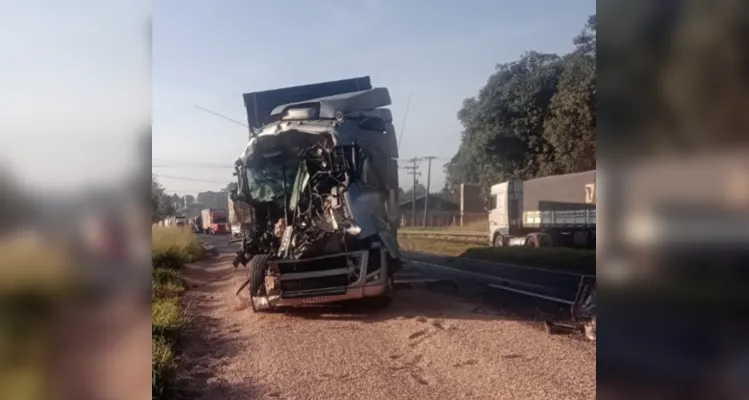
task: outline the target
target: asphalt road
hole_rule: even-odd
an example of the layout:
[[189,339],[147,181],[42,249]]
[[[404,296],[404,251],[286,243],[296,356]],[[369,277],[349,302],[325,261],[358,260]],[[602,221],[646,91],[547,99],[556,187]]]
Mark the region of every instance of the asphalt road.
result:
[[253,314],[244,295],[235,296],[236,289],[246,277],[248,270],[230,265],[232,247],[228,246],[226,237],[202,237],[219,250],[219,258],[187,267],[184,275],[189,287],[184,299],[191,315],[189,327],[180,343],[179,369],[175,386],[178,398],[191,399],[446,399],[593,399],[596,392],[596,346],[577,335],[546,335],[535,305],[524,296],[488,291],[482,281],[463,278],[456,284],[448,279],[456,273],[422,264],[410,257],[403,270],[395,276],[399,286],[388,309],[369,309],[355,305],[312,307],[275,313]]
[[[530,292],[567,300],[574,300],[579,287],[582,275],[563,271],[558,271],[547,269],[526,267],[455,257],[448,257],[422,253],[404,252],[403,256],[413,267],[463,282],[477,282],[489,285],[495,285],[515,288]],[[595,276],[585,276],[585,283],[595,280]]]

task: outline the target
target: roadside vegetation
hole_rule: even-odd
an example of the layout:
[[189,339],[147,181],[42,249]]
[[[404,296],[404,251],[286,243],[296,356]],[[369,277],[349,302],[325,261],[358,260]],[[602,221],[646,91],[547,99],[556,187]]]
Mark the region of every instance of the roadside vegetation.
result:
[[403,236],[398,239],[401,250],[456,257],[512,264],[531,267],[549,268],[589,274],[595,274],[596,266],[596,255],[595,250],[587,250],[557,247],[542,248],[522,247],[504,247],[498,248],[466,242],[407,236]]
[[458,232],[489,232],[489,225],[488,216],[486,217],[488,218],[476,221],[473,221],[462,226],[448,226],[426,227],[409,227],[405,226],[400,229],[406,231],[426,231],[449,232],[453,231]]
[[180,297],[185,289],[180,274],[180,270],[185,263],[194,262],[205,257],[205,251],[195,235],[189,229],[157,227],[153,227],[152,232],[152,393],[154,399],[164,399],[168,397],[170,381],[174,370],[174,347],[177,342],[180,332],[187,322],[187,316],[181,304]]

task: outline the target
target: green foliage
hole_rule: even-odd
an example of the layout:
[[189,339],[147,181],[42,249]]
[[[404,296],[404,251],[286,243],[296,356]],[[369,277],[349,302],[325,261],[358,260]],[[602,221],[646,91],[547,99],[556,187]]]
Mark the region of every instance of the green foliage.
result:
[[448,192],[463,182],[480,183],[485,187],[510,179],[527,179],[554,174],[578,172],[595,168],[596,80],[595,40],[596,18],[591,15],[584,30],[573,40],[577,47],[573,53],[561,57],[555,54],[548,54],[531,51],[523,55],[518,61],[497,65],[496,70],[476,97],[466,99],[457,116],[464,128],[458,152],[445,167]]
[[152,304],[152,334],[159,335],[172,339],[176,339],[176,335],[186,322],[186,317],[181,307],[178,297],[173,297],[155,300]]
[[172,199],[166,192],[163,186],[158,183],[155,176],[152,174],[152,193],[151,197],[152,213],[152,222],[157,222],[169,216],[175,215],[175,211]]
[[154,227],[152,230],[152,264],[154,268],[179,269],[185,263],[193,262],[204,258],[206,253],[200,242],[193,232],[186,228],[172,227]]
[[205,251],[196,236],[188,229],[173,227],[154,227],[152,231],[152,391],[154,399],[168,399],[171,390],[170,383],[173,377],[174,367],[174,346],[178,339],[181,331],[188,321],[187,315],[182,307],[180,296],[185,290],[180,274],[180,270],[184,263],[196,261],[205,257]]
[[169,382],[174,370],[174,356],[171,344],[162,336],[154,336],[152,339],[152,399],[164,399],[168,398]]

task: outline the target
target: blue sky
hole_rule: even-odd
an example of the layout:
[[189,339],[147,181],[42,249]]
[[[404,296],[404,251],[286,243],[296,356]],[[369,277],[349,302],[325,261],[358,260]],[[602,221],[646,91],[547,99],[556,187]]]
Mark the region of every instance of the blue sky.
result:
[[[412,97],[400,151],[402,158],[431,155],[440,157],[432,167],[432,188],[441,188],[444,182],[442,166],[458,149],[461,127],[455,116],[464,99],[475,95],[493,71],[495,64],[514,60],[527,50],[564,53],[573,49],[572,39],[583,27],[588,15],[595,13],[595,0],[527,0],[523,1],[477,0],[456,2],[375,0],[261,1],[237,0],[215,1],[160,0],[153,3],[152,93],[153,97],[153,169],[170,192],[190,193],[222,187],[232,179],[231,169],[219,167],[233,163],[246,144],[249,132],[244,128],[195,108],[195,104],[241,121],[246,118],[241,93],[367,75],[371,76],[374,85],[389,87],[396,130],[400,134],[408,97]],[[409,176],[401,174],[401,187],[408,188],[411,183]],[[217,167],[194,166],[195,163],[216,164]],[[421,167],[425,182],[426,164]],[[186,177],[192,180],[171,178],[165,176]]]

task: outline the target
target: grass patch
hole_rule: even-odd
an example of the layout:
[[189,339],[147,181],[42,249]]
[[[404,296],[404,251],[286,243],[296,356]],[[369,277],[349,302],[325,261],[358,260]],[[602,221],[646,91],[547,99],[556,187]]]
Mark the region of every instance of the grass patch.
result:
[[406,231],[422,231],[449,232],[487,232],[488,235],[489,227],[489,223],[488,219],[484,219],[486,220],[481,220],[469,222],[462,226],[453,226],[423,227],[419,226],[413,227],[407,226],[403,226],[399,229]]
[[186,316],[182,308],[178,297],[173,297],[169,298],[156,299],[152,304],[152,330],[153,334],[163,336],[169,339],[176,340],[178,334],[180,330],[185,324],[187,320]]
[[205,258],[206,254],[205,250],[197,238],[192,231],[186,228],[164,227],[154,227],[152,230],[152,263],[155,268],[179,269],[185,263],[190,263]]
[[171,377],[174,369],[174,346],[181,330],[187,322],[187,316],[181,305],[180,296],[185,290],[180,274],[180,270],[185,263],[190,263],[205,258],[206,253],[198,239],[189,229],[170,227],[153,227],[152,232],[152,388],[153,399],[169,399]]
[[152,339],[152,397],[155,399],[166,399],[168,395],[170,379],[174,370],[174,355],[171,343],[161,336],[154,336]]
[[595,274],[596,266],[596,255],[594,250],[586,250],[558,247],[543,248],[521,247],[502,247],[498,248],[462,242],[412,237],[399,237],[398,241],[402,250],[488,261],[506,263],[532,267],[554,268],[589,274]]
[[173,269],[163,268],[156,268],[152,270],[152,279],[153,283],[160,284],[176,283],[180,283],[181,279],[179,271]]
[[185,290],[183,283],[177,282],[160,283],[152,282],[152,300],[155,301],[159,300],[172,298],[180,296]]

